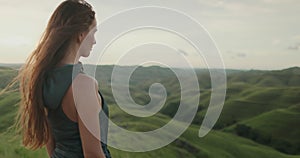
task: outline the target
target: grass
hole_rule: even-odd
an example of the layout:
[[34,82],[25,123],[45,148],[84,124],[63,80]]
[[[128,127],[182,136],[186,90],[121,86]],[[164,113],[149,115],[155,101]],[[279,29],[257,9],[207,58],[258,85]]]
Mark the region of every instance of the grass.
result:
[[47,154],[45,149],[40,149],[35,151],[29,150],[21,146],[20,139],[20,137],[15,138],[17,139],[12,139],[15,137],[10,134],[7,133],[3,134],[4,133],[0,134],[0,157],[3,158],[38,158],[47,157]]

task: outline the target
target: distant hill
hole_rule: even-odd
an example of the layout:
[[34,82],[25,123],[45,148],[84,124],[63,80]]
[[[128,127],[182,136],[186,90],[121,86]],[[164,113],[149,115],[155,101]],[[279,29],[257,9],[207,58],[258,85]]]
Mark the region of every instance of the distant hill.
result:
[[23,64],[22,63],[8,64],[4,63],[0,63],[0,67],[5,67],[15,69],[19,69]]
[[266,71],[261,71],[255,70],[242,72],[233,74],[228,76],[229,83],[232,82],[232,83],[236,83],[238,82],[251,84],[253,87],[254,85],[267,87],[272,86],[277,86],[275,87],[282,86],[300,86],[300,81],[299,83],[300,77],[300,68],[298,67],[294,67],[292,68],[282,70]]

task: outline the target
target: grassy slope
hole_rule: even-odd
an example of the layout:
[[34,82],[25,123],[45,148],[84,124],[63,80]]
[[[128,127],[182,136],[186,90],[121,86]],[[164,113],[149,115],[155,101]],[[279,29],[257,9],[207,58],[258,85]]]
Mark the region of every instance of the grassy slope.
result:
[[3,158],[40,158],[47,157],[46,151],[45,149],[41,149],[36,151],[31,151],[21,146],[20,142],[20,138],[14,139],[13,140],[13,136],[10,135],[12,134],[2,134],[4,133],[0,134],[0,157]]
[[[179,139],[167,146],[161,149],[149,152],[141,153],[133,153],[121,151],[112,148],[111,150],[113,157],[131,157],[135,158],[141,157],[145,158],[156,157],[181,157],[185,154],[185,157],[189,157],[226,158],[243,157],[247,158],[251,157],[262,158],[269,158],[300,157],[300,156],[289,156],[281,153],[269,147],[258,144],[250,140],[228,133],[217,131],[213,131],[203,138],[199,138],[198,135],[199,126],[192,125],[188,129]],[[168,122],[168,118],[159,117],[160,122],[156,120],[158,116],[151,119],[147,119],[147,123],[145,120],[136,119],[134,120],[129,117],[123,117],[123,112],[118,108],[112,105],[110,108],[113,120],[115,122],[119,125],[124,127],[124,124],[126,124],[127,129],[136,131],[143,130],[138,127],[148,127],[153,129],[158,128]],[[113,118],[120,116],[123,118],[117,120]],[[183,148],[183,146],[189,146],[189,148]]]
[[[257,140],[264,144],[269,145],[281,151],[292,153],[299,153],[300,141],[299,137],[300,133],[299,127],[300,117],[300,105],[294,105],[289,108],[285,109],[277,109],[267,112],[255,117],[239,122],[237,123],[240,125],[244,125],[251,128],[252,138]],[[235,133],[237,128],[237,124],[224,129],[225,131],[229,131]],[[254,132],[256,136],[253,137]]]
[[[281,153],[269,147],[263,146],[244,138],[239,137],[235,135],[218,131],[213,131],[203,138],[198,138],[198,126],[193,125],[189,127],[187,131],[176,141],[163,148],[149,152],[139,153],[126,152],[110,148],[113,157],[118,158],[137,158],[144,157],[142,158],[163,157],[169,158],[180,157],[184,157],[223,158],[234,158],[243,157],[247,158],[251,157],[262,158],[298,158],[299,156],[289,156]],[[19,137],[17,140],[11,141],[11,137],[10,133],[5,135],[1,135],[0,140],[0,157],[7,158],[33,158],[46,157],[45,148],[37,151],[30,151],[25,149],[20,146]],[[110,111],[111,109],[112,118],[121,117],[119,120],[113,119],[117,124],[121,124],[127,121],[127,129],[136,131],[140,129],[136,127],[144,126],[145,127],[153,128],[153,126],[157,128],[168,121],[168,117],[160,116],[154,117],[146,122],[142,120],[138,120],[134,121],[129,119],[126,120],[127,117],[123,117],[121,110],[114,106],[110,106]],[[159,117],[161,121],[155,121]]]
[[261,132],[266,133],[272,136],[273,137],[287,140],[287,141],[296,143],[300,143],[300,139],[294,139],[298,137],[299,137],[300,133],[299,127],[300,117],[300,112],[295,112],[294,110],[284,109],[277,109],[263,114],[257,117],[244,121],[243,123],[252,127],[255,129],[259,129]]
[[218,122],[222,127],[231,125],[237,122],[252,118],[259,115],[272,110],[277,109],[285,109],[290,107],[296,104],[300,103],[300,87],[284,87],[280,88],[276,87],[250,87],[240,91],[236,94],[229,97],[226,101],[220,118]]
[[0,90],[2,89],[12,80],[15,75],[16,77],[17,71],[15,70],[10,68],[0,67]]
[[[269,133],[278,133],[278,137],[283,129],[289,128],[294,119],[284,119],[294,117],[298,123],[299,101],[300,87],[292,87],[299,83],[298,76],[298,69],[289,69],[281,72],[266,72],[256,71],[248,73],[240,72],[242,73],[235,72],[229,78],[227,98],[222,115],[218,122],[220,124],[244,123],[248,125]],[[281,153],[269,147],[264,146],[247,139],[240,137],[230,133],[219,131],[213,131],[204,138],[198,138],[198,126],[193,125],[177,140],[166,147],[151,152],[137,153],[124,152],[111,148],[111,151],[114,157],[181,157],[185,156],[190,157],[271,157],[293,157]],[[136,131],[152,130],[160,127],[168,122],[169,118],[161,114],[157,114],[151,118],[137,119],[134,117],[130,117],[116,108],[112,106],[111,111],[113,121],[118,122],[120,126]],[[32,158],[39,157],[45,157],[46,153],[44,149],[35,152],[29,151],[21,147],[19,140],[8,142],[11,138],[11,133],[10,134],[0,135],[0,157],[9,158],[28,157]],[[19,100],[18,93],[11,93],[6,96],[0,96],[0,134],[12,123],[16,110],[15,105]],[[139,80],[147,81],[150,77],[140,71],[137,73],[142,73],[142,78],[133,78],[132,84],[133,88],[132,94],[134,99],[142,104],[148,102],[142,99],[148,95],[148,87],[154,80],[142,85]],[[170,95],[167,105],[178,101],[178,93],[170,93],[179,90],[176,86],[176,79],[171,79],[161,81],[166,87]],[[288,140],[298,140],[300,128],[296,125],[289,131],[297,134],[289,133],[281,136]],[[202,100],[200,103],[204,109],[209,101],[209,91],[205,91],[201,94]],[[155,71],[156,67],[147,69],[151,72],[151,78],[155,78],[160,77],[163,72],[162,70]],[[7,78],[13,76],[13,71],[9,70],[1,72],[0,79],[7,80]],[[105,92],[105,96],[112,96],[108,86],[106,87],[100,87]],[[197,117],[199,123],[206,109],[199,111]],[[104,81],[109,82],[109,78],[105,80],[100,80],[100,84],[107,85]],[[203,80],[200,83],[206,84],[204,86],[209,87],[208,83]],[[113,99],[106,97],[106,100],[113,102]],[[278,122],[271,125],[270,121]],[[271,82],[265,82],[265,80],[274,80]],[[176,109],[169,108],[176,113]],[[284,75],[289,76],[284,79]],[[273,84],[278,85],[274,88]],[[289,115],[297,113],[297,115]]]
[[44,151],[46,150],[41,150],[33,152],[26,149],[21,146],[20,137],[15,138],[13,135],[13,132],[8,130],[8,127],[11,127],[14,121],[15,116],[17,111],[17,103],[18,103],[20,99],[19,94],[18,92],[10,92],[4,94],[0,96],[0,123],[1,121],[0,128],[0,157],[3,158],[36,158],[45,157],[46,152]]
[[7,93],[0,96],[0,123],[1,121],[0,128],[0,133],[5,131],[7,128],[8,127],[13,124],[15,115],[17,111],[17,107],[16,106],[20,99],[19,94],[20,93],[14,92],[10,92],[12,93]]

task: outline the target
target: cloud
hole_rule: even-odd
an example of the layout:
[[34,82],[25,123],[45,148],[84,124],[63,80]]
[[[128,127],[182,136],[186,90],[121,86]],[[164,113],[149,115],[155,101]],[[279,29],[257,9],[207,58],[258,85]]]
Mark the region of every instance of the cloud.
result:
[[290,3],[294,3],[299,1],[297,0],[284,0],[286,1],[278,0],[262,0],[263,3],[270,4],[275,4]]
[[248,57],[247,56],[247,54],[245,53],[237,53],[236,56],[240,58]]
[[252,1],[234,1],[218,0],[202,1],[198,0],[199,3],[203,5],[207,6],[211,8],[219,9],[223,9],[225,11],[233,13],[237,13],[242,16],[245,15],[252,15],[255,13],[270,13],[274,11],[274,10],[269,7],[265,7],[261,2],[256,3]]
[[237,51],[227,51],[228,55],[229,53],[232,59],[237,58],[246,58],[247,56],[247,54],[243,52]]
[[290,50],[294,50],[295,51],[300,50],[300,43],[299,43],[292,45],[287,48]]

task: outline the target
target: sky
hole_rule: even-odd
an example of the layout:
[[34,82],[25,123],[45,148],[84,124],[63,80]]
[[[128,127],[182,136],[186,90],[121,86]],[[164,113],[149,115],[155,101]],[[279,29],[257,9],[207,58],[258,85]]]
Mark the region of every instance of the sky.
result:
[[[183,62],[195,67],[219,67],[223,62],[225,68],[236,69],[262,69],[267,70],[282,69],[296,66],[300,66],[300,22],[299,18],[300,12],[300,0],[190,0],[89,0],[96,12],[98,24],[97,43],[90,57],[82,60],[88,62],[92,59],[97,59],[97,64],[151,65],[155,64],[178,67],[186,66]],[[57,0],[16,0],[8,1],[0,0],[0,15],[1,19],[0,40],[0,63],[24,63],[27,57],[36,46],[52,13],[61,1]],[[143,21],[149,25],[153,22],[154,27],[129,30],[120,36],[114,36],[115,40],[108,45],[105,51],[101,50],[104,39],[110,38],[110,34],[119,29],[131,24],[137,23],[137,21]],[[216,49],[204,49],[197,50],[192,43],[199,38],[203,47],[208,47],[206,43],[212,41],[220,55],[211,53]],[[143,10],[139,16],[134,15],[126,16],[132,9],[152,6],[150,10]],[[170,24],[168,29],[175,27],[181,30],[181,34],[163,29],[157,25]],[[199,35],[199,26],[210,35],[210,40],[205,36]],[[170,12],[156,11],[152,8],[164,8]],[[189,19],[196,21],[199,25],[183,21]],[[160,20],[169,15],[169,19],[158,22],[153,19]],[[171,17],[176,12],[179,16]],[[117,23],[112,23],[113,19],[117,20]],[[211,60],[207,58],[221,59],[219,60]]]

